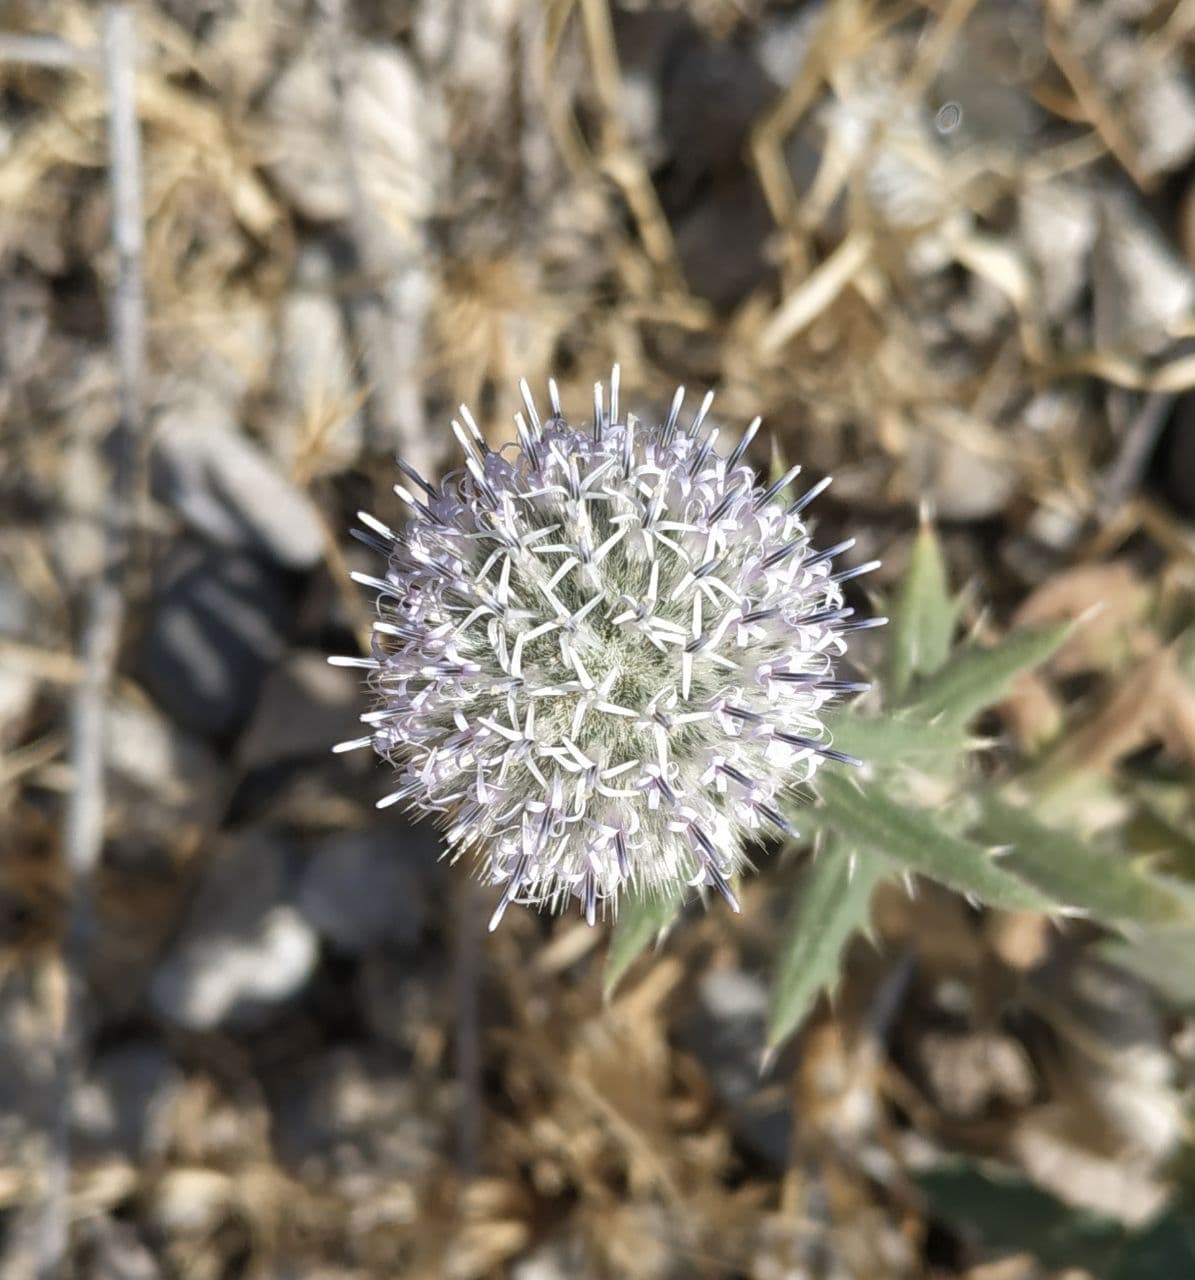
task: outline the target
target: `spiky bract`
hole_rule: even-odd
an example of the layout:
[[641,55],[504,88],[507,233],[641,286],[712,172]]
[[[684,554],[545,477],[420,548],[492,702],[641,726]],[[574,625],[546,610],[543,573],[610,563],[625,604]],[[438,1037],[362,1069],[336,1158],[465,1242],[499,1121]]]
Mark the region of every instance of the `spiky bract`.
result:
[[872,566],[835,574],[831,558],[850,544],[815,552],[802,513],[826,481],[787,506],[780,496],[798,469],[765,486],[743,460],[758,419],[727,457],[715,450],[717,429],[702,435],[709,395],[689,425],[679,428],[680,391],[666,420],[653,426],[619,415],[617,369],[607,411],[597,385],[593,424],[578,430],[564,420],[553,383],[551,416],[541,422],[525,383],[518,444],[492,452],[466,410],[454,425],[467,465],[435,487],[404,468],[418,493],[396,487],[413,512],[399,532],[362,515],[389,563],[383,578],[357,577],[378,593],[372,658],[355,660],[371,668],[376,707],[364,717],[372,733],[349,746],[370,744],[398,768],[399,787],[385,799],[443,815],[453,853],[474,850],[489,881],[505,886],[491,928],[511,901],[559,907],[577,895],[589,920],[624,891],[663,895],[697,883],[714,887],[737,909],[730,883],[746,864],[745,845],[763,829],[790,831],[780,799],[830,757],[821,712],[832,697],[860,687],[833,678],[847,631],[862,626],[844,606],[840,582]]

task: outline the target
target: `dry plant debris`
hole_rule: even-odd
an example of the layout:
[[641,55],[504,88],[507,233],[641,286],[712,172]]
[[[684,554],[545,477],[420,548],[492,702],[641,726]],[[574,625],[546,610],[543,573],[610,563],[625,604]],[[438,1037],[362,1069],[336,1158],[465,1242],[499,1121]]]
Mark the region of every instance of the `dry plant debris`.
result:
[[[717,422],[729,440],[761,413],[778,447],[757,465],[834,476],[818,536],[885,560],[875,590],[891,596],[914,554],[918,508],[935,513],[966,631],[985,641],[1018,626],[1086,618],[1071,640],[976,727],[992,744],[977,769],[1027,771],[1051,829],[1114,844],[1184,886],[1195,876],[1195,17],[1185,0],[151,0],[128,5],[16,0],[0,9],[0,1055],[0,1271],[13,1276],[575,1278],[967,1277],[971,1280],[1169,1280],[1191,1269],[1192,940],[1181,924],[1113,938],[1080,918],[1055,929],[1030,911],[977,911],[937,886],[879,890],[834,991],[762,1076],[768,979],[805,856],[783,855],[742,885],[742,916],[691,914],[605,998],[602,936],[519,912],[483,941],[485,913],[442,875],[434,834],[373,813],[380,780],[367,761],[329,755],[359,713],[354,685],[322,663],[368,633],[368,606],[343,584],[366,560],[341,534],[357,509],[388,510],[395,449],[429,474],[446,465],[452,407],[467,400],[492,446],[512,438],[518,377],[582,410],[594,379],[617,361],[632,409],[658,415],[677,382],[718,387]],[[144,430],[117,513],[130,527],[101,740],[81,759],[69,709],[97,672],[80,641],[114,506],[109,474],[130,384],[111,301],[129,277],[129,243],[113,242],[113,98],[103,33],[116,10],[135,23]],[[102,840],[81,941],[65,816],[87,768],[102,762]]]

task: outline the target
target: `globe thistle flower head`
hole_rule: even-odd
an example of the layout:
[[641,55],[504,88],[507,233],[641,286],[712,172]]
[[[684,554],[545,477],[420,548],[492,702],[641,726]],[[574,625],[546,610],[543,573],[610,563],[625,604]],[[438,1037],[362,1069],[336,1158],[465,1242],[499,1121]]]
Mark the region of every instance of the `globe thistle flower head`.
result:
[[441,816],[452,855],[474,854],[487,881],[503,888],[490,928],[513,901],[558,909],[578,898],[589,923],[624,894],[671,895],[687,886],[709,885],[738,910],[731,883],[747,864],[747,847],[769,831],[792,834],[782,799],[828,760],[852,762],[829,745],[822,713],[835,697],[867,687],[834,678],[849,632],[884,620],[855,621],[843,602],[842,583],[876,564],[835,572],[833,559],[853,543],[815,550],[804,513],[828,479],[791,502],[784,497],[799,468],[766,485],[743,459],[761,420],[755,419],[729,454],[718,451],[718,429],[705,430],[712,392],[683,426],[681,388],[664,420],[652,425],[621,414],[616,367],[607,404],[598,383],[591,424],[577,429],[565,420],[553,382],[550,415],[542,420],[525,382],[516,444],[491,451],[466,408],[453,426],[466,463],[436,487],[400,463],[408,483],[395,488],[412,513],[400,531],[362,513],[363,538],[387,556],[384,576],[353,575],[378,595],[371,657],[333,660],[366,667],[376,706],[363,717],[370,733],[340,748],[370,746],[397,769],[397,788],[383,800]]

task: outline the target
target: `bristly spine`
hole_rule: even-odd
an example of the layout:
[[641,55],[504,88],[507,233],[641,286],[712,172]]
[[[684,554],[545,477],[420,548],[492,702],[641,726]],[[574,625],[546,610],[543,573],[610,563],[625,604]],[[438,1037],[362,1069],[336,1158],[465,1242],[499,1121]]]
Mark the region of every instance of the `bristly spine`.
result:
[[849,632],[884,621],[854,621],[840,584],[875,565],[833,573],[832,560],[853,543],[815,551],[802,515],[828,479],[786,507],[781,498],[800,468],[764,485],[743,459],[760,422],[756,418],[727,457],[716,452],[717,428],[701,433],[713,399],[708,393],[688,426],[679,425],[684,394],[679,388],[665,421],[651,426],[621,411],[618,367],[608,396],[595,384],[593,422],[577,429],[565,422],[555,382],[549,382],[551,414],[543,420],[525,381],[515,443],[492,451],[465,406],[452,426],[466,463],[437,487],[406,466],[396,492],[412,513],[398,530],[361,512],[362,539],[388,556],[385,577],[353,576],[377,595],[371,657],[331,660],[367,669],[376,706],[361,718],[370,732],[338,749],[371,746],[397,769],[397,787],[380,801],[440,815],[453,857],[471,851],[491,884],[503,886],[490,929],[513,902],[559,909],[576,897],[589,923],[624,894],[671,895],[691,884],[712,887],[737,911],[732,881],[747,866],[746,845],[769,831],[794,832],[777,801],[826,761],[858,763],[830,747],[822,713],[834,697],[867,687],[834,678]]

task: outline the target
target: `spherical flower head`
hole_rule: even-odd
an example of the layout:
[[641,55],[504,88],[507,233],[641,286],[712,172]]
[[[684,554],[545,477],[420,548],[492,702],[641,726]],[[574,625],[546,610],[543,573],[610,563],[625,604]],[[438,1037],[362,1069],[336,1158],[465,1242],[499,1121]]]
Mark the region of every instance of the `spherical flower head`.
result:
[[525,382],[516,444],[491,451],[466,409],[453,425],[467,464],[435,487],[404,466],[410,485],[395,488],[413,513],[399,532],[361,515],[388,564],[383,578],[354,575],[378,593],[372,658],[341,660],[368,667],[376,705],[364,718],[371,734],[343,747],[370,745],[397,768],[398,788],[384,800],[441,816],[452,854],[473,853],[490,883],[503,886],[491,929],[512,901],[558,909],[578,897],[588,921],[623,894],[674,895],[688,885],[711,885],[737,910],[730,882],[745,868],[747,847],[769,829],[792,834],[783,800],[827,759],[849,760],[829,747],[823,714],[831,699],[864,687],[834,679],[848,632],[879,620],[852,622],[840,584],[875,565],[835,573],[832,558],[852,544],[814,550],[803,512],[828,480],[790,504],[783,496],[799,468],[766,485],[744,461],[758,418],[727,456],[716,449],[718,430],[703,430],[712,395],[680,426],[681,388],[665,421],[651,425],[620,414],[616,368],[607,409],[598,383],[592,424],[577,429],[564,420],[555,384],[550,384],[552,415],[542,422]]

